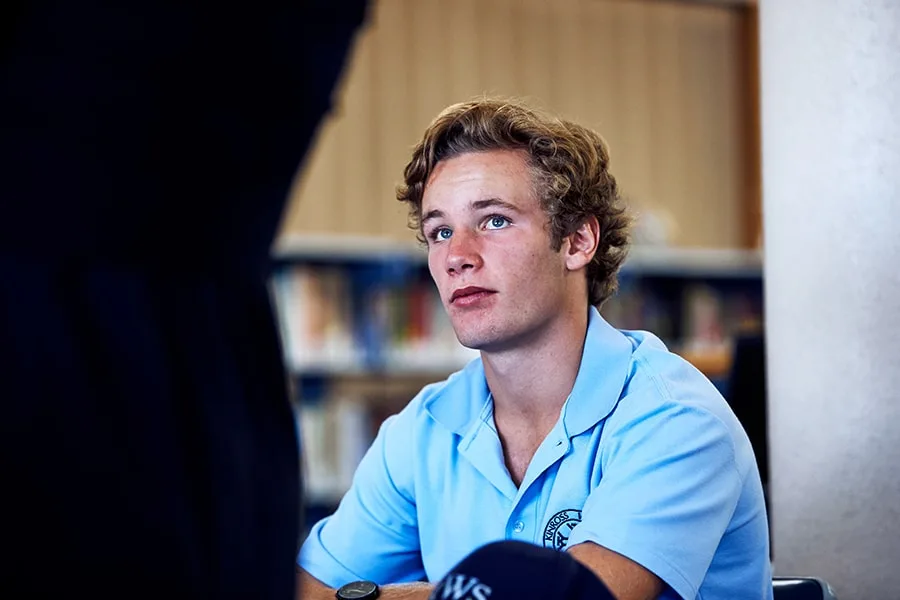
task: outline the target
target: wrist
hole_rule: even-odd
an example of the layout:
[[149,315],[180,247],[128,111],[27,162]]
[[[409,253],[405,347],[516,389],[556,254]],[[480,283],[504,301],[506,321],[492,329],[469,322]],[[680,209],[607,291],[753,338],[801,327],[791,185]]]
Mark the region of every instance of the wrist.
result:
[[380,595],[380,588],[376,583],[366,580],[362,580],[348,583],[342,586],[335,591],[335,597],[338,600],[376,600]]

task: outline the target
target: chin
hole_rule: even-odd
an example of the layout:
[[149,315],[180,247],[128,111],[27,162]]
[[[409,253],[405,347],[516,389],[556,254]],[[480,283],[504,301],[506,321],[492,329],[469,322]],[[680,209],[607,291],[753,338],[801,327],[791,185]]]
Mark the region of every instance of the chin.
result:
[[460,344],[470,349],[487,352],[502,352],[529,345],[539,338],[544,328],[536,326],[532,323],[512,321],[492,322],[487,323],[483,321],[479,323],[469,323],[470,327],[454,326],[454,331]]
[[457,335],[457,338],[460,344],[465,347],[474,350],[482,350],[485,345],[485,341],[481,338],[474,336],[463,336]]
[[470,349],[480,351],[495,351],[502,350],[509,339],[510,338],[495,331],[456,331],[457,337],[460,344]]
[[465,331],[461,331],[457,329],[455,332],[458,340],[461,345],[474,350],[483,350],[486,346],[490,346],[492,341],[491,337],[484,332],[467,330]]

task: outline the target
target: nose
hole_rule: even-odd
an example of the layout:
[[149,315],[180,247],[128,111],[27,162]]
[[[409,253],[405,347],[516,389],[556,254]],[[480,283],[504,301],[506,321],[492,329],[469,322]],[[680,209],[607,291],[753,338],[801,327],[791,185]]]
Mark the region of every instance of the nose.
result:
[[483,260],[479,250],[476,236],[470,233],[456,231],[448,242],[448,249],[446,257],[446,269],[448,274],[453,275],[459,275],[466,271],[479,269],[483,264]]

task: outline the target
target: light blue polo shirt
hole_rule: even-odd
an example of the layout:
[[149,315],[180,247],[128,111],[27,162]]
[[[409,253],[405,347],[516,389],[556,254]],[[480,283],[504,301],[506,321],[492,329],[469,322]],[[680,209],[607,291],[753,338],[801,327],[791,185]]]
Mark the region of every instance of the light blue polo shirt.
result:
[[333,515],[315,524],[298,557],[298,565],[332,588],[361,578],[382,584],[439,579],[467,554],[485,543],[509,538],[560,549],[590,540],[621,554],[651,570],[669,586],[662,598],[725,600],[772,598],[767,521],[760,478],[748,437],[715,387],[689,363],[668,351],[659,339],[646,332],[616,331],[592,308],[583,355],[576,382],[555,426],[535,454],[518,489],[508,474],[493,420],[493,407],[480,357],[444,381],[425,387],[400,413],[386,420],[355,474],[353,484]]

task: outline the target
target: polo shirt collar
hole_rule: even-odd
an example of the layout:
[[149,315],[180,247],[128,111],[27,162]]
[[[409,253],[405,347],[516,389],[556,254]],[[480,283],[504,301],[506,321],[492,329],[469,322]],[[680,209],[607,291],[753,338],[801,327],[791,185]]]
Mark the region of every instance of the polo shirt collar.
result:
[[440,391],[425,402],[424,407],[434,420],[455,434],[465,437],[475,421],[480,421],[484,418],[490,398],[482,361],[480,357],[471,360],[462,370],[450,376]]
[[631,369],[632,353],[634,348],[629,338],[606,322],[595,307],[591,307],[580,367],[572,390],[562,409],[562,420],[568,437],[572,438],[590,429],[609,415],[618,403]]
[[[609,415],[616,406],[629,374],[633,347],[629,338],[606,322],[595,307],[591,306],[581,364],[572,390],[562,409],[562,419],[566,434],[570,438],[587,431]],[[490,395],[486,380],[481,357],[474,359],[462,370],[450,376],[440,391],[425,402],[425,409],[435,421],[458,435],[463,436],[470,432],[473,426],[486,418]]]

